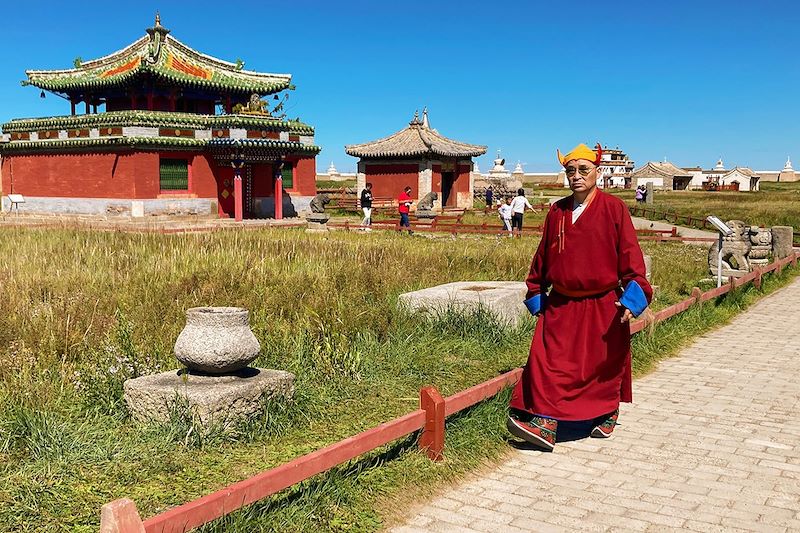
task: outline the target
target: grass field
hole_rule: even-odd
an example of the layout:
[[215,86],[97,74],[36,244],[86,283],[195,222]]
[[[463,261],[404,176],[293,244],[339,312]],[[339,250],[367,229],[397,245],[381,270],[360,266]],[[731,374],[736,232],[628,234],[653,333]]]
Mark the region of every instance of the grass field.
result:
[[[735,219],[742,220],[751,225],[762,225],[767,227],[775,225],[784,225],[793,226],[796,231],[800,231],[800,182],[792,183],[778,183],[766,182],[761,184],[762,191],[750,192],[663,191],[656,191],[652,207],[670,212],[704,218],[712,213],[725,221]],[[612,190],[613,193],[634,205],[634,190]]]
[[[309,235],[297,229],[166,236],[60,230],[7,229],[0,232],[0,283],[4,292],[0,304],[0,531],[96,531],[101,504],[122,496],[132,497],[145,517],[197,497],[415,409],[419,387],[434,383],[446,396],[525,363],[533,321],[511,331],[481,311],[464,316],[448,312],[431,322],[400,312],[395,303],[402,292],[456,280],[523,280],[537,241],[533,239],[428,239],[380,233]],[[447,461],[433,465],[415,450],[413,438],[397,443],[205,527],[206,531],[373,531],[390,515],[388,509],[502,455],[506,449],[502,424],[507,395],[480,405],[448,422]],[[142,428],[131,424],[122,400],[123,379],[177,367],[171,348],[185,322],[184,309],[200,305],[235,305],[250,308],[252,328],[264,348],[255,365],[288,370],[297,375],[295,402],[271,404],[263,416],[231,431],[203,430],[177,409],[170,423]],[[760,293],[747,288],[718,303],[692,311],[634,340],[634,367],[639,375],[698,333],[733,315]],[[684,298],[706,270],[704,248],[647,242],[645,252],[653,256],[653,283],[659,287],[655,310]],[[772,290],[782,280],[770,280],[763,289]]]

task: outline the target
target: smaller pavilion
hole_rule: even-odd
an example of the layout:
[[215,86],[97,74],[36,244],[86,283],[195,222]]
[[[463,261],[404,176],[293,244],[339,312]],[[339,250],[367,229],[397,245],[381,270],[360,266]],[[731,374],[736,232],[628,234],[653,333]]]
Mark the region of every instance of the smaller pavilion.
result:
[[635,187],[651,182],[655,188],[666,190],[684,190],[688,189],[692,179],[692,173],[678,167],[667,161],[661,162],[650,161],[632,173],[631,178]]
[[417,112],[407,127],[390,136],[371,142],[346,146],[345,150],[348,155],[360,158],[358,163],[357,190],[361,191],[367,182],[372,182],[374,197],[397,197],[406,186],[412,187],[412,198],[418,199],[430,192],[436,192],[440,198],[436,206],[466,208],[473,207],[472,158],[486,153],[487,146],[466,144],[445,137],[430,127],[426,108],[421,121]]

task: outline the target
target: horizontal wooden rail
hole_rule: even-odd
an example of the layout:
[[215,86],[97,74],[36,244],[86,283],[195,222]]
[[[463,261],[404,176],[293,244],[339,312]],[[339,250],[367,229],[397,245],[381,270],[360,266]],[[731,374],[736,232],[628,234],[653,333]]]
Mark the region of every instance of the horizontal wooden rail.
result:
[[361,455],[421,429],[425,422],[425,411],[420,409],[401,417],[373,428],[264,472],[244,481],[229,486],[221,490],[177,507],[144,521],[145,533],[180,533],[199,526],[284,489]]
[[445,416],[449,416],[495,395],[507,387],[516,383],[521,376],[522,370],[520,367],[494,378],[448,397],[445,400]]
[[[424,387],[420,392],[420,409],[311,453],[150,518],[142,522],[133,501],[123,498],[104,505],[101,512],[101,533],[181,533],[200,526],[303,481],[421,429],[419,445],[433,461],[441,459],[444,447],[445,418],[495,395],[507,387],[515,384],[521,377],[522,369],[518,368],[443,399],[435,387]],[[640,319],[629,323],[631,335],[644,330],[648,325],[664,321],[708,300],[714,299],[736,288],[752,282],[759,288],[763,274],[775,271],[779,273],[787,264],[796,265],[800,253],[794,251],[790,256],[778,260],[763,268],[759,268],[737,280],[730,278],[729,283],[702,293],[696,287],[692,292],[692,296],[655,313],[650,321]]]

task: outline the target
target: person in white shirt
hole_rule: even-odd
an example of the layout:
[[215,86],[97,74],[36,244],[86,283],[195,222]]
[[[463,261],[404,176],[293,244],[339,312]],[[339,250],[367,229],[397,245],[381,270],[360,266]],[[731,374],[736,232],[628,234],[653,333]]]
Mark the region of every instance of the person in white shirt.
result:
[[522,232],[522,226],[524,213],[526,208],[532,210],[534,209],[524,195],[524,189],[519,188],[517,192],[517,196],[512,200],[511,205],[512,217],[511,221],[512,225],[512,231],[516,231],[517,235],[521,236]]
[[512,213],[512,209],[511,205],[512,199],[510,196],[507,196],[504,203],[501,203],[498,207],[498,211],[501,219],[504,225],[505,230],[508,230],[509,236],[513,236],[512,226],[511,225]]

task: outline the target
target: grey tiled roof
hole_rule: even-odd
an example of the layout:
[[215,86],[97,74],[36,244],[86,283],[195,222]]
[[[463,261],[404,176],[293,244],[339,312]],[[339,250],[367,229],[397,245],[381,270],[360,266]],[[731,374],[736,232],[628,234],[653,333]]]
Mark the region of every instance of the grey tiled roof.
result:
[[430,128],[426,122],[420,122],[416,115],[406,128],[390,136],[367,143],[350,145],[345,147],[346,153],[352,156],[366,158],[407,157],[414,156],[433,155],[445,157],[473,157],[485,154],[487,150],[487,146],[467,144],[447,138]]

